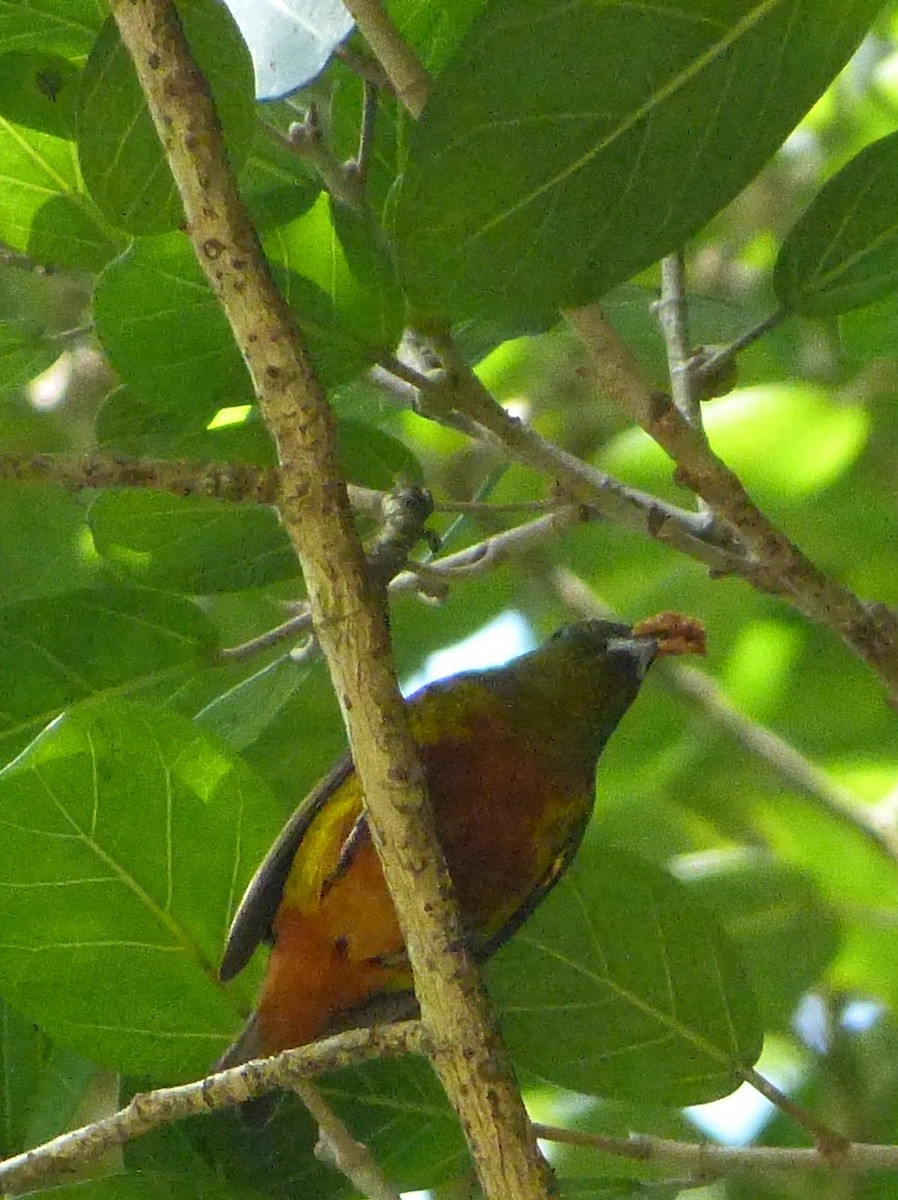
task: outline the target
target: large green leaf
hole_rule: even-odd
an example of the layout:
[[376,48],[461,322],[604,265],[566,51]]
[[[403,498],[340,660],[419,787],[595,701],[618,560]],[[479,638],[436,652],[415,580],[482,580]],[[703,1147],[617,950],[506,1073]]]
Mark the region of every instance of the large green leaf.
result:
[[391,350],[399,338],[404,318],[404,301],[386,248],[380,245],[378,231],[370,221],[355,213],[335,206],[328,195],[323,194],[307,211],[271,231],[265,239],[266,251],[272,261],[311,281],[330,298],[335,317],[362,344]]
[[[32,37],[9,38],[16,49],[4,48],[4,16],[0,11],[0,48],[5,50],[0,57],[0,170],[4,183],[0,198],[0,237],[14,248],[29,252],[37,261],[70,268],[95,269],[110,259],[115,251],[115,238],[83,190],[77,167],[74,144],[75,110],[83,73],[66,56],[51,49],[53,42],[32,48]],[[38,27],[48,14],[37,17],[29,7],[29,21]]]
[[140,239],[128,254],[112,263],[98,279],[94,299],[96,331],[111,362],[120,377],[142,397],[164,408],[190,409],[211,418],[220,407],[252,402],[253,394],[249,377],[219,304],[200,269],[188,240],[181,232]]
[[[144,398],[161,407],[189,408],[211,419],[219,408],[252,403],[253,391],[246,367],[234,344],[228,324],[184,234],[172,233],[140,239],[127,254],[111,263],[97,281],[94,299],[95,326],[107,355],[123,381]],[[284,295],[296,312],[306,347],[322,382],[328,387],[352,379],[366,363],[364,349],[356,336],[344,324],[332,298],[313,281],[287,268],[277,272]]]
[[873,303],[898,289],[898,212],[895,205],[898,192],[898,132],[867,146],[825,185],[785,239],[775,266],[773,281],[779,299],[785,307],[805,315],[838,314]]
[[9,603],[28,598],[52,595],[90,584],[94,572],[84,552],[84,540],[87,532],[84,510],[78,500],[53,485],[19,483],[15,481],[0,481],[0,602]]
[[81,80],[81,71],[61,55],[37,51],[13,51],[0,56],[0,112],[8,119],[28,128],[45,132],[61,138],[70,138],[74,136],[75,103]]
[[102,20],[102,10],[95,0],[42,0],[39,5],[22,3],[17,0],[6,0],[0,7],[0,51],[14,50],[23,51],[37,49],[74,57],[87,54]]
[[400,265],[413,303],[426,314],[514,316],[523,324],[548,317],[560,305],[576,303],[607,291],[688,239],[749,182],[846,61],[880,6],[878,0],[666,0],[653,4],[534,1],[523,8],[513,0],[492,0],[470,30],[460,49],[438,80],[419,124],[414,128],[395,221]]
[[48,200],[56,196],[78,195],[81,186],[74,143],[65,138],[23,126],[0,113],[0,167],[3,177],[3,186],[0,190],[0,239],[13,248],[24,251],[28,248],[32,224],[36,214]]
[[90,525],[97,551],[121,574],[140,584],[198,595],[242,589],[293,577],[300,573],[295,552],[273,509],[251,504],[235,504],[195,497],[179,497],[157,491],[108,491],[99,496],[90,509]]
[[216,982],[216,965],[238,888],[267,847],[268,838],[280,819],[277,805],[260,780],[217,741],[181,716],[113,698],[77,707],[50,726],[0,777],[0,992],[24,1015],[38,1022],[55,1040],[107,1065],[160,1079],[202,1074],[238,1021],[235,1005]]
[[163,682],[167,678],[180,678],[182,674],[205,663],[215,643],[215,630],[197,606],[182,598],[139,588],[111,587],[65,593],[51,598],[40,598],[0,607],[0,676],[4,681],[4,700],[0,717],[0,756],[4,762],[66,706],[90,697]]
[[838,949],[839,932],[834,913],[809,875],[766,856],[742,854],[699,855],[677,863],[677,874],[692,895],[711,911],[728,932],[741,954],[768,1027],[786,1028],[804,992],[819,984]]
[[29,255],[39,262],[73,270],[98,272],[126,248],[126,238],[104,221],[99,211],[86,196],[61,194],[51,197],[34,213],[27,248]]
[[761,1052],[762,1028],[751,986],[732,944],[711,914],[671,877],[637,856],[595,842],[585,847],[552,895],[490,967],[487,978],[501,1015],[502,1030],[518,1065],[527,1073],[562,1087],[589,1094],[679,1105],[701,1103],[730,1093],[739,1083],[741,1069],[751,1065]]
[[[128,52],[121,41],[115,21],[110,17],[101,31],[88,60],[78,113],[78,138],[80,162],[86,186],[101,212],[112,225],[136,234],[158,233],[177,228],[183,221],[182,206]],[[193,52],[210,86],[227,140],[229,154],[235,167],[245,158],[252,136],[254,119],[252,67],[248,51],[226,7],[207,0],[194,0],[181,6],[180,16]]]
[[169,1169],[124,1174],[117,1172],[101,1177],[63,1185],[44,1193],[52,1200],[234,1200],[234,1194],[214,1171],[208,1169],[198,1170],[194,1168],[191,1172],[177,1173]]

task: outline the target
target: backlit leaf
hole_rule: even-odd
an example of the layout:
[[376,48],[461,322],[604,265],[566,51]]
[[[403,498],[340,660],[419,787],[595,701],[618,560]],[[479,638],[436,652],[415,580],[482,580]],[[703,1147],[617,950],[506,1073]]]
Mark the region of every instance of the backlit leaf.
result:
[[554,310],[607,292],[689,238],[750,181],[852,53],[880,5],[876,0],[666,0],[647,5],[536,0],[523,8],[514,0],[492,0],[436,83],[421,120],[414,127],[396,215],[400,267],[414,304],[425,313],[517,317],[521,324],[548,319]]

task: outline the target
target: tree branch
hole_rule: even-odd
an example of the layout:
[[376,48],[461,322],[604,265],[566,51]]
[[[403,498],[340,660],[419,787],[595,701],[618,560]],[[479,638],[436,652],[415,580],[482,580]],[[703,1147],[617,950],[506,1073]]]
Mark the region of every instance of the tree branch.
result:
[[567,312],[567,320],[588,349],[599,388],[651,436],[676,463],[675,480],[704,499],[717,518],[727,523],[744,546],[745,553],[737,570],[759,589],[780,595],[805,615],[838,635],[880,676],[894,698],[898,701],[898,614],[882,606],[864,603],[848,590],[824,574],[766,518],[750,498],[739,479],[713,452],[700,429],[691,426],[668,397],[649,386],[630,350],[595,305]]
[[405,42],[392,22],[380,0],[347,0],[346,6],[366,40],[370,49],[383,68],[398,99],[414,118],[420,117],[430,89],[430,79],[412,48]]
[[544,1200],[550,1189],[550,1173],[538,1150],[504,1050],[494,1030],[479,975],[466,951],[451,886],[429,816],[421,771],[395,679],[382,597],[369,585],[362,548],[352,529],[350,507],[337,464],[334,420],[302,344],[295,319],[274,284],[258,240],[238,193],[207,84],[191,58],[172,0],[132,0],[114,6],[114,16],[137,73],[183,201],[188,232],[199,261],[223,307],[254,384],[262,414],[277,444],[281,469],[280,515],[301,560],[317,635],[325,654],[348,730],[371,827],[413,967],[422,1018],[431,1046],[431,1059],[462,1122],[486,1197]]
[[322,1073],[358,1065],[365,1061],[427,1051],[420,1021],[407,1021],[349,1031],[270,1059],[251,1061],[195,1082],[135,1095],[123,1109],[91,1124],[66,1133],[42,1145],[0,1163],[0,1192],[19,1192],[57,1178],[99,1158],[113,1148],[171,1122],[249,1101],[277,1089],[294,1089],[299,1082]]
[[191,496],[236,502],[251,502],[266,505],[277,504],[280,490],[280,472],[278,467],[235,463],[204,463],[142,459],[113,454],[62,455],[3,452],[0,456],[0,478],[26,482],[50,482],[72,491],[115,488],[142,488],[158,490],[181,496]]
[[661,296],[653,307],[661,330],[666,348],[672,400],[687,421],[694,426],[701,426],[701,408],[693,391],[693,380],[691,371],[685,265],[682,253],[674,253],[661,260]]
[[604,517],[671,546],[697,559],[719,574],[738,571],[737,544],[705,515],[689,512],[628,486],[543,439],[535,430],[513,417],[499,405],[468,365],[461,360],[447,341],[439,345],[447,366],[445,374],[423,382],[422,403],[424,414],[455,410],[495,439],[511,457],[556,480],[568,498],[595,508]]
[[750,1146],[723,1146],[707,1143],[695,1143],[636,1134],[623,1138],[536,1124],[534,1128],[541,1139],[558,1143],[593,1148],[598,1152],[658,1166],[687,1171],[701,1179],[714,1178],[735,1172],[780,1170],[808,1174],[823,1169],[843,1173],[858,1174],[877,1170],[898,1168],[898,1145],[850,1143],[836,1156],[816,1148]]
[[400,1200],[399,1194],[389,1183],[365,1145],[356,1141],[346,1126],[325,1101],[320,1091],[315,1084],[307,1080],[296,1080],[292,1088],[319,1126],[319,1142],[315,1152],[319,1157],[328,1162],[348,1178],[367,1200]]

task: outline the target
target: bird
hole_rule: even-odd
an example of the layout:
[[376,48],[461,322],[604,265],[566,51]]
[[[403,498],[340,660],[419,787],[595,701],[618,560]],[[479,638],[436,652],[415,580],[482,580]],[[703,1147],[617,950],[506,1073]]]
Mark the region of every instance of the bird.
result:
[[[564,626],[536,649],[496,668],[465,672],[425,686],[407,701],[409,726],[421,760],[438,838],[452,879],[469,950],[483,962],[517,930],[562,876],[582,840],[594,804],[596,767],[606,743],[635,699],[651,663],[661,654],[705,653],[704,630],[696,619],[666,612],[631,625],[594,618]],[[262,942],[272,947],[258,1003],[241,1034],[216,1065],[219,1070],[312,1042],[343,1029],[370,1023],[393,1002],[412,1002],[413,981],[400,927],[370,834],[360,783],[347,753],[295,811],[249,883],[231,925],[219,970],[222,983],[237,976]]]

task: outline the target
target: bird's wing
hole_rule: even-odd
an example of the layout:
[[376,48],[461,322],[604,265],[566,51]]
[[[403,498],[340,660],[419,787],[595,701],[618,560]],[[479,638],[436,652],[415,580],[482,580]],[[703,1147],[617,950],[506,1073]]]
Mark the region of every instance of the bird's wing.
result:
[[492,933],[488,932],[482,941],[475,942],[472,948],[476,960],[483,963],[488,959],[517,932],[566,872],[578,850],[591,814],[591,807],[586,809],[583,820],[577,828],[573,829],[567,843],[516,910],[504,921],[500,928]]
[[232,922],[219,969],[219,977],[223,983],[235,977],[246,966],[259,943],[271,940],[272,925],[296,852],[311,822],[334,792],[342,785],[352,772],[352,761],[348,752],[304,799],[291,816],[248,885]]

